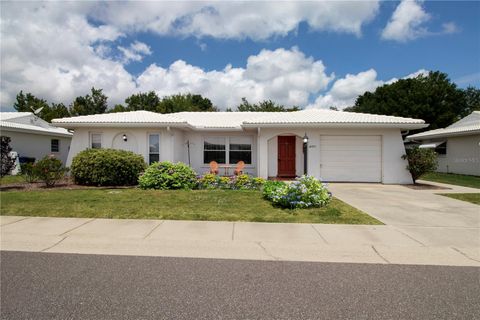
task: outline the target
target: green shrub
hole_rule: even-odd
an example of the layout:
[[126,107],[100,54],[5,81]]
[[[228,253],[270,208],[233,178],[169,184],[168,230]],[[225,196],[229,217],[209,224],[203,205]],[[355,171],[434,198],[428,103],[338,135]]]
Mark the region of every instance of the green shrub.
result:
[[132,152],[128,151],[112,149],[87,149],[77,154],[73,159],[71,169],[73,179],[78,184],[83,185],[106,186],[113,186],[134,185],[138,184],[139,175],[145,170],[146,165],[142,156]]
[[57,181],[63,178],[68,169],[62,166],[62,162],[54,157],[52,156],[46,156],[34,165],[35,169],[34,168],[35,173],[38,177],[38,179],[45,183],[46,187],[53,187]]
[[294,182],[288,183],[277,181],[267,181],[264,186],[263,191],[264,197],[275,205],[285,208],[302,208],[319,207],[327,205],[331,199],[332,195],[321,181],[311,176],[302,176],[301,178],[297,178]]
[[420,148],[416,145],[415,147],[406,149],[406,155],[402,155],[402,159],[407,159],[408,161],[407,170],[409,170],[412,176],[414,184],[418,178],[424,174],[430,172],[437,170],[437,155],[433,149],[424,148]]
[[140,187],[143,189],[158,189],[162,190],[179,189],[189,190],[195,188],[197,185],[197,179],[195,171],[190,167],[183,163],[174,163],[166,161],[167,162],[156,162],[149,166],[139,180]]
[[27,162],[20,165],[21,167],[21,173],[24,178],[26,182],[31,183],[38,181],[39,177],[39,175],[37,167],[34,163]]

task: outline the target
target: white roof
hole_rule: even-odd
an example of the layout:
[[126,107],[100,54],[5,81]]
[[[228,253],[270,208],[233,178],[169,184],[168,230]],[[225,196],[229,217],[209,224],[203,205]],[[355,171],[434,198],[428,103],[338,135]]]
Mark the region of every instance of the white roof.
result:
[[415,127],[419,128],[427,126],[423,120],[417,119],[380,115],[359,113],[320,109],[309,109],[296,112],[280,112],[253,120],[248,120],[243,124],[250,126],[267,125],[274,126],[278,125],[287,126],[295,125],[299,126],[312,125],[326,125],[330,124],[337,125],[376,125],[389,126],[391,125],[405,127]]
[[468,135],[480,133],[480,111],[475,111],[471,113],[471,114],[456,122],[446,128],[431,130],[416,134],[408,136],[407,139],[412,140],[420,140],[434,138],[439,138],[451,136]]
[[92,126],[116,126],[120,125],[133,127],[148,126],[152,124],[182,127],[188,127],[199,130],[213,130],[217,129],[228,130],[241,130],[247,127],[299,127],[311,126],[334,127],[340,126],[345,127],[358,126],[369,127],[396,127],[404,129],[416,129],[428,126],[423,120],[390,116],[357,113],[317,109],[310,109],[296,112],[182,112],[170,114],[162,114],[145,111],[137,111],[118,113],[112,113],[57,119],[51,121],[57,126],[70,128]]
[[92,126],[125,126],[134,127],[159,125],[187,127],[188,123],[183,119],[181,119],[172,114],[163,114],[142,110],[138,111],[99,114],[71,117],[67,118],[55,119],[51,120],[53,125],[69,128]]
[[174,115],[186,120],[189,124],[198,129],[234,129],[241,130],[243,125],[246,121],[253,120],[260,118],[265,118],[266,115],[271,116],[274,114],[279,114],[284,112],[268,112],[270,113],[262,112],[179,112]]
[[22,117],[34,115],[30,112],[0,112],[0,120],[9,120]]
[[[69,131],[63,128],[59,128],[52,126],[45,121],[35,116],[30,112],[0,112],[0,130],[10,131],[23,132],[35,134],[70,137],[73,135]],[[16,119],[22,118],[24,117],[31,117],[31,122],[27,119],[23,122],[16,122]]]

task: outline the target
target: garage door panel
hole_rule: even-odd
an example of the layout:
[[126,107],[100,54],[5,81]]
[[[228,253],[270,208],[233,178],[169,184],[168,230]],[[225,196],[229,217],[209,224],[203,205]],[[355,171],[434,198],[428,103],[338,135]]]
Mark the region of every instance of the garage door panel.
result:
[[326,181],[364,182],[381,182],[381,136],[320,136],[320,150],[321,178]]

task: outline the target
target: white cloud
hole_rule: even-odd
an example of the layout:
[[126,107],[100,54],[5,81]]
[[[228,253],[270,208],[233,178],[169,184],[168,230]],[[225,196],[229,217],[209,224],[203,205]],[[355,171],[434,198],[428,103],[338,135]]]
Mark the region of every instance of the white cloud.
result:
[[70,3],[66,4],[52,3],[7,3],[1,2],[2,17],[0,21],[1,53],[1,104],[3,108],[11,106],[17,93],[21,90],[27,91],[53,102],[70,103],[75,96],[88,93],[92,86],[104,89],[114,103],[116,97],[123,98],[124,93],[134,90],[135,86],[131,76],[123,67],[121,63],[105,58],[108,46],[104,46],[124,35],[115,28],[105,25],[95,26],[89,23],[85,15],[89,8],[89,4]]
[[132,61],[138,61],[136,62],[142,61],[145,55],[149,55],[153,54],[149,46],[142,42],[136,41],[132,43],[131,43],[129,47],[127,48],[120,46],[116,47],[123,55],[122,59],[123,63],[128,63]]
[[442,30],[441,34],[451,34],[458,33],[460,30],[460,28],[453,22],[442,23]]
[[326,88],[329,82],[333,79],[333,75],[326,75],[323,63],[310,57],[307,57],[295,47],[290,50],[282,49],[273,50],[263,50],[257,55],[248,57],[246,68],[234,68],[230,65],[219,71],[205,71],[199,67],[193,66],[181,60],[175,62],[167,68],[154,65],[149,66],[136,80],[140,91],[154,90],[161,96],[173,94],[179,92],[187,92],[200,93],[210,98],[214,104],[223,109],[238,105],[242,97],[246,97],[250,102],[256,102],[266,99],[271,99],[279,103],[289,105],[306,105],[310,96]]
[[199,93],[209,98],[221,108],[234,107],[245,97],[254,103],[267,98],[288,105],[307,105],[310,96],[324,90],[333,77],[325,73],[325,67],[321,61],[306,56],[297,48],[288,49],[264,50],[248,58],[245,67],[233,67],[229,65],[222,70],[207,71],[180,60],[173,62],[170,66],[164,67],[154,64],[148,67],[137,77],[132,75],[124,68],[124,64],[130,61],[140,61],[144,55],[152,54],[147,44],[138,41],[119,49],[123,54],[121,59],[112,59],[112,48],[116,47],[115,42],[125,34],[112,25],[92,25],[83,13],[76,12],[89,9],[82,7],[72,7],[70,11],[63,12],[57,8],[58,3],[32,4],[13,4],[6,5],[2,4],[1,36],[2,40],[1,78],[1,105],[8,108],[12,105],[16,95],[21,89],[52,102],[62,102],[69,104],[76,96],[88,93],[91,87],[102,88],[109,99],[110,104],[120,103],[133,92],[155,90],[161,95],[168,95],[180,92],[188,92]]
[[[273,36],[280,36],[296,30],[301,22],[306,22],[311,29],[350,33],[360,36],[362,26],[373,18],[378,12],[378,1],[362,2],[342,2],[321,1],[317,2],[279,2],[274,5],[266,2],[225,3],[217,2],[1,2],[0,36],[2,40],[1,49],[1,64],[0,107],[10,108],[18,91],[23,90],[53,102],[70,103],[74,97],[88,93],[91,87],[103,88],[109,99],[110,104],[120,103],[131,93],[152,88],[163,94],[169,94],[181,91],[194,91],[208,96],[221,107],[233,107],[244,96],[253,101],[264,99],[274,99],[280,103],[305,105],[311,95],[324,89],[332,77],[326,74],[322,62],[306,56],[296,48],[271,51],[265,50],[249,58],[244,68],[235,68],[228,66],[222,70],[206,71],[182,61],[177,61],[166,67],[152,65],[137,77],[127,71],[123,65],[132,61],[141,61],[144,56],[151,54],[151,50],[146,43],[135,42],[126,47],[116,44],[120,38],[142,31],[151,31],[159,34],[202,37],[266,39]],[[156,77],[163,72],[167,75],[165,80]],[[164,88],[157,85],[166,82],[168,86]],[[121,58],[114,56],[120,51]]]
[[205,2],[144,2],[140,4],[135,2],[111,2],[103,3],[101,9],[91,13],[96,19],[125,31],[151,31],[162,35],[167,34],[202,37],[207,36],[218,38],[250,38],[256,40],[265,39],[275,36],[282,36],[297,29],[301,22],[306,22],[312,30],[323,30],[348,33],[360,35],[362,26],[372,20],[379,11],[379,1],[306,1],[302,2],[284,1],[274,3],[266,1],[255,2],[251,1],[223,2],[219,1]]
[[426,12],[419,2],[412,0],[403,0],[397,7],[388,23],[382,32],[382,39],[391,40],[402,42],[415,39],[428,34],[427,29],[422,25],[430,19],[430,15]]
[[[335,107],[342,109],[353,105],[358,96],[363,94],[368,91],[371,92],[380,86],[398,81],[398,78],[393,78],[387,81],[377,79],[377,73],[373,68],[368,70],[354,75],[348,74],[343,78],[336,80],[329,91],[323,95],[319,95],[313,104],[308,105],[307,108],[324,108]],[[402,78],[404,79],[417,77],[419,75],[427,75],[428,71],[424,69],[421,69]]]

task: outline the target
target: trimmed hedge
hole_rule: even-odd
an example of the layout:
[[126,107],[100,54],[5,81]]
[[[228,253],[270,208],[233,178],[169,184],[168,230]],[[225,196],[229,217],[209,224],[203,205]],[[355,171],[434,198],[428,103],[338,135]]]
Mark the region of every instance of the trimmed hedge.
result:
[[192,168],[182,162],[176,163],[166,161],[164,162],[156,162],[149,166],[143,175],[139,178],[139,184],[142,189],[156,189],[163,190],[180,189],[189,190],[195,188],[198,182],[197,181],[196,173]]
[[111,186],[137,185],[139,176],[145,170],[146,165],[142,156],[132,152],[128,151],[112,149],[87,149],[77,154],[72,161],[71,169],[72,177],[76,183],[82,185]]

